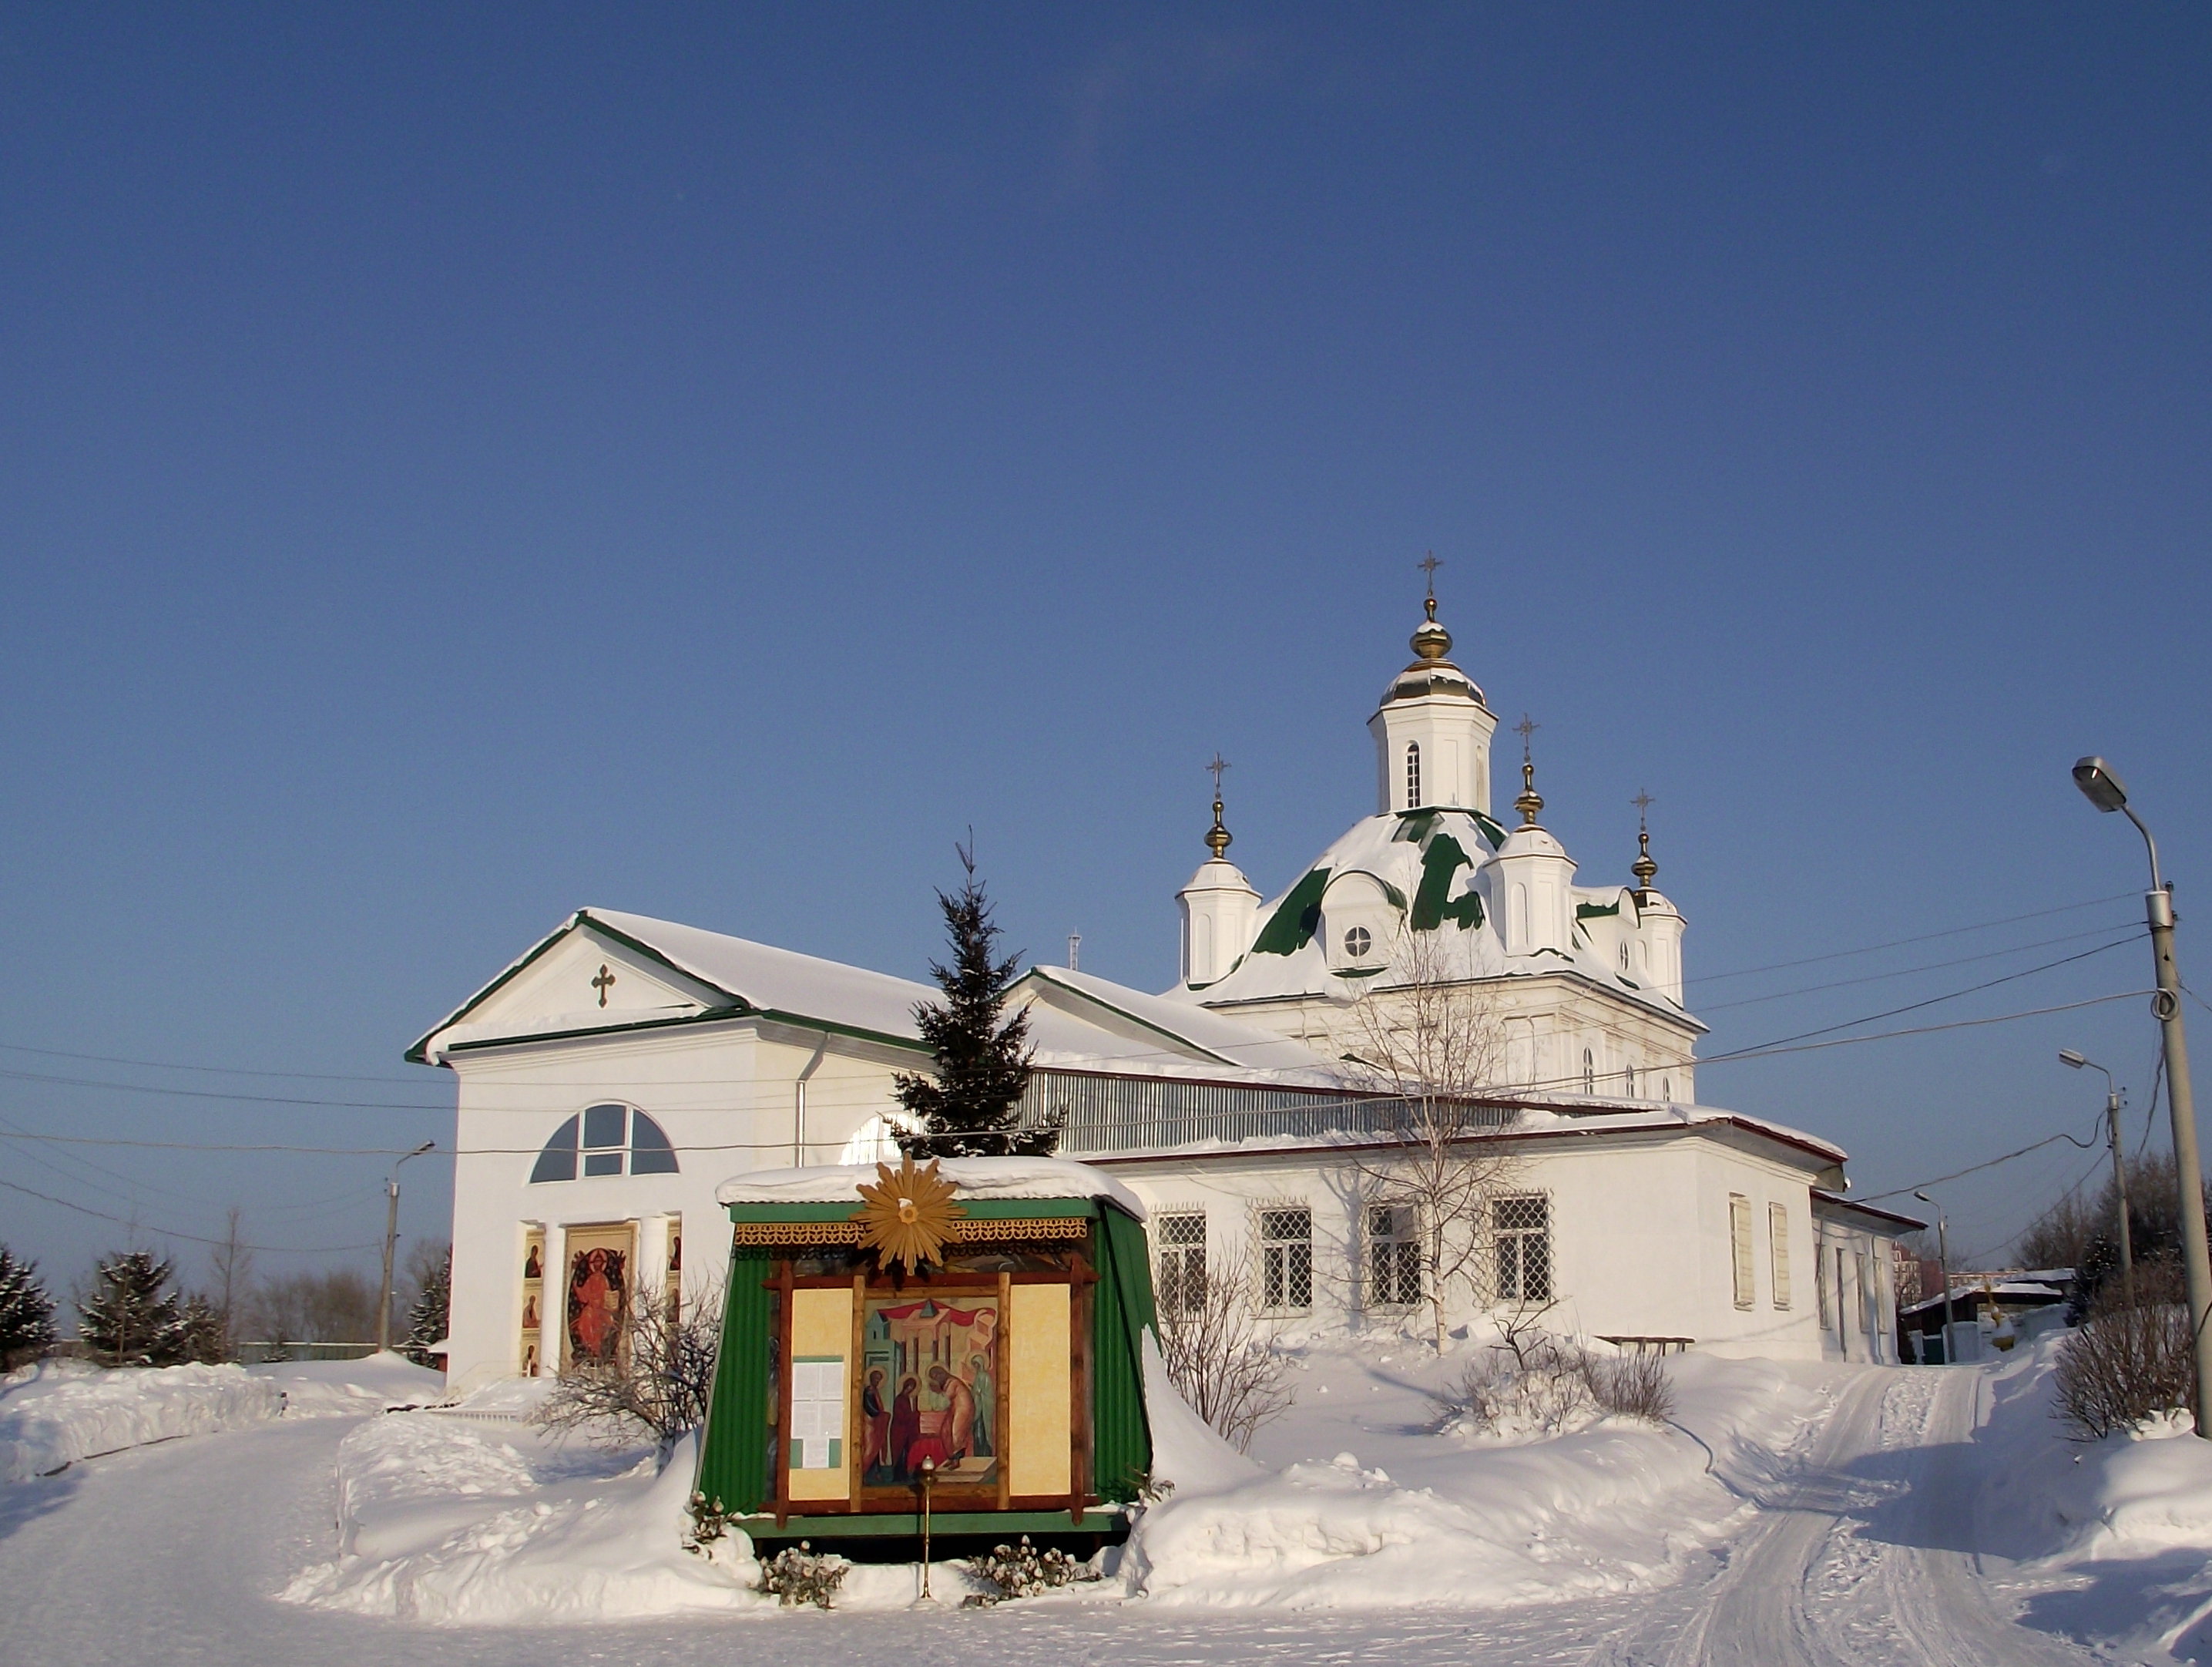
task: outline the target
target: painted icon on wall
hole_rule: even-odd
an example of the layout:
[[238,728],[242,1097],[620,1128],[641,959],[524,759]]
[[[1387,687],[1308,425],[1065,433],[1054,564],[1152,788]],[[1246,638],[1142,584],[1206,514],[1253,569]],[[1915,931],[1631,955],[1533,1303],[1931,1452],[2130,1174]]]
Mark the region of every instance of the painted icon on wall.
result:
[[864,1481],[873,1486],[909,1486],[917,1481],[925,1458],[934,1463],[937,1486],[978,1486],[995,1480],[999,1445],[996,1383],[998,1298],[991,1295],[958,1302],[933,1299],[870,1298],[866,1305],[861,1378]]

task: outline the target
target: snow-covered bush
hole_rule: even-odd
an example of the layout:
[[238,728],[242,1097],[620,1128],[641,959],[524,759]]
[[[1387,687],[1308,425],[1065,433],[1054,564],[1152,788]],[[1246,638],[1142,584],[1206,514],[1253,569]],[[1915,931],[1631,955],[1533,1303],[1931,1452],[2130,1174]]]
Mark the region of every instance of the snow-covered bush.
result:
[[968,1560],[969,1571],[997,1588],[997,1596],[976,1595],[966,1602],[986,1606],[1006,1599],[1027,1597],[1091,1577],[1087,1567],[1068,1553],[1053,1547],[1038,1550],[1024,1534],[1017,1546],[998,1545],[990,1553]]
[[1469,1361],[1455,1381],[1431,1398],[1441,1426],[1455,1426],[1480,1434],[1522,1438],[1563,1433],[1608,1415],[1662,1423],[1672,1411],[1673,1397],[1662,1364],[1656,1356],[1600,1357],[1576,1343],[1542,1336],[1521,1339],[1517,1354],[1495,1348]]
[[623,1343],[611,1360],[576,1362],[565,1371],[531,1417],[532,1421],[554,1431],[584,1430],[611,1445],[627,1445],[641,1427],[667,1447],[689,1431],[702,1426],[713,1388],[723,1311],[720,1287],[696,1290],[688,1299],[668,1303],[642,1302],[631,1305],[622,1319]]
[[834,1554],[812,1554],[810,1542],[802,1540],[797,1547],[787,1547],[772,1557],[762,1559],[760,1591],[776,1597],[784,1608],[811,1604],[826,1609],[832,1608],[837,1593],[851,1567],[849,1561]]
[[1248,1451],[1255,1431],[1292,1403],[1281,1360],[1268,1348],[1261,1335],[1251,1267],[1241,1258],[1214,1258],[1200,1278],[1187,1276],[1158,1314],[1158,1335],[1167,1372],[1184,1400],[1218,1433],[1241,1451]]
[[2063,1344],[2054,1375],[2057,1413],[2085,1439],[2095,1439],[2117,1431],[2132,1429],[2160,1414],[2189,1407],[2195,1379],[2186,1306],[2167,1303],[2144,1304],[2132,1309],[2116,1304],[2102,1305]]
[[1636,1419],[1656,1425],[1665,1423],[1674,1410],[1674,1394],[1659,1355],[1638,1354],[1607,1358],[1583,1354],[1584,1369],[1594,1398],[1600,1409],[1610,1415]]

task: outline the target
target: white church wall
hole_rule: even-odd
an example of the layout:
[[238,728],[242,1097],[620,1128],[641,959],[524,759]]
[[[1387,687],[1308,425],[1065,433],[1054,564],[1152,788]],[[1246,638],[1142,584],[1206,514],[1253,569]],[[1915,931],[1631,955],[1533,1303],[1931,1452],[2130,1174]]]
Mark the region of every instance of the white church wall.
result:
[[[1822,1344],[1810,1297],[1810,1171],[1731,1147],[1702,1130],[1655,1137],[1596,1136],[1530,1148],[1503,1186],[1506,1191],[1547,1200],[1555,1305],[1541,1321],[1546,1329],[1586,1337],[1688,1338],[1715,1353],[1819,1359]],[[1117,1161],[1106,1166],[1141,1195],[1156,1216],[1202,1208],[1210,1257],[1227,1266],[1241,1259],[1257,1274],[1266,1250],[1258,1230],[1262,1209],[1302,1206],[1311,1211],[1311,1299],[1302,1309],[1267,1314],[1267,1329],[1283,1339],[1379,1326],[1421,1333],[1428,1323],[1425,1310],[1372,1311],[1366,1302],[1364,1226],[1360,1179],[1347,1164],[1310,1153],[1241,1153]],[[1785,1310],[1773,1306],[1771,1278],[1760,1275],[1750,1308],[1735,1304],[1729,1201],[1732,1193],[1755,1202],[1755,1249],[1763,1259],[1767,1204],[1784,1206],[1790,1265],[1806,1269]],[[1463,1289],[1447,1305],[1455,1327],[1483,1317]]]
[[[454,1056],[459,1082],[449,1383],[461,1391],[520,1371],[523,1247],[532,1229],[547,1234],[544,1346],[549,1371],[559,1329],[560,1292],[554,1238],[579,1227],[635,1225],[636,1275],[657,1285],[665,1264],[668,1234],[683,1235],[685,1289],[719,1281],[726,1252],[726,1214],[714,1197],[721,1181],[754,1169],[789,1167],[798,1127],[797,1081],[808,1068],[805,1161],[835,1162],[855,1130],[892,1104],[893,1051],[834,1035],[823,1037],[740,1022],[527,1045]],[[532,1183],[538,1152],[567,1119],[599,1104],[622,1104],[649,1115],[677,1151],[677,1173],[590,1176]]]

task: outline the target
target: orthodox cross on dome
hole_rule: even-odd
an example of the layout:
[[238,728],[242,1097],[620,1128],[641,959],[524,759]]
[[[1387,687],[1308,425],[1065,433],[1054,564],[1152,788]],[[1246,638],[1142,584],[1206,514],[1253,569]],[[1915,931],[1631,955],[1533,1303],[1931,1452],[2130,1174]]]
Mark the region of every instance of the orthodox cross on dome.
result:
[[1428,598],[1432,601],[1434,597],[1434,571],[1443,563],[1431,551],[1427,552],[1423,562],[1415,564],[1426,574]]
[[1522,737],[1524,750],[1522,793],[1514,800],[1516,808],[1522,812],[1524,826],[1534,826],[1545,802],[1534,789],[1532,743],[1533,733],[1540,727],[1525,711],[1521,721],[1512,727]]
[[596,976],[589,982],[599,991],[599,1005],[603,1008],[608,1007],[608,992],[618,980],[606,964],[602,964]]
[[1437,601],[1434,587],[1434,572],[1443,563],[1430,551],[1417,566],[1425,572],[1427,580],[1424,623],[1414,632],[1409,642],[1416,656],[1416,666],[1443,660],[1451,648],[1452,640],[1449,632],[1437,621]]
[[1639,854],[1631,868],[1636,879],[1639,895],[1649,891],[1658,867],[1649,851],[1648,808],[1657,801],[1644,790],[1639,789],[1638,794],[1631,801],[1639,811]]
[[1231,766],[1221,757],[1218,751],[1206,767],[1214,776],[1213,823],[1204,840],[1212,852],[1213,860],[1221,861],[1232,839],[1223,821],[1222,776]]

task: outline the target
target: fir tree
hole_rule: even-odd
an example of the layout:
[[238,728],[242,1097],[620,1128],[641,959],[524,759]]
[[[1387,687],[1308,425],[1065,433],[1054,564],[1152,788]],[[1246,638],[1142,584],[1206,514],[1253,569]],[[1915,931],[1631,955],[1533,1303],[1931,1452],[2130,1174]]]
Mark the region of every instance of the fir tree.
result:
[[185,1358],[184,1317],[176,1295],[168,1289],[173,1264],[143,1250],[133,1250],[106,1258],[96,1266],[92,1294],[77,1304],[80,1336],[96,1360],[112,1367],[176,1365]]
[[443,1341],[448,1336],[451,1268],[451,1252],[449,1247],[434,1271],[427,1277],[410,1311],[408,1332],[399,1351],[419,1366],[428,1366],[434,1364],[429,1345]]
[[208,1299],[195,1292],[185,1299],[179,1316],[176,1354],[179,1361],[204,1364],[220,1364],[228,1358],[228,1340],[220,1312]]
[[55,1305],[36,1272],[36,1262],[15,1258],[5,1245],[0,1245],[0,1372],[12,1370],[17,1364],[40,1357],[55,1341],[52,1321]]
[[967,878],[958,892],[938,894],[953,952],[951,966],[932,962],[931,973],[946,998],[916,1004],[917,1027],[936,1058],[936,1078],[902,1074],[896,1079],[897,1097],[917,1126],[899,1138],[902,1150],[916,1158],[1050,1154],[1060,1138],[1056,1121],[1025,1130],[1019,1124],[1019,1103],[1032,1072],[1025,1012],[1000,1023],[1004,1000],[1015,976],[1018,957],[997,958],[998,929],[982,886],[976,879],[972,846],[955,846]]

